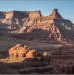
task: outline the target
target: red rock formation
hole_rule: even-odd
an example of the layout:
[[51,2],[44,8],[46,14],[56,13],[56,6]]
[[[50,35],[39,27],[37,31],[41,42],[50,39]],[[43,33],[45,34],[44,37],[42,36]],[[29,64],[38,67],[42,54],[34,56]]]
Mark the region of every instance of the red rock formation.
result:
[[39,11],[17,11],[5,12],[3,13],[2,11],[0,15],[4,18],[0,18],[0,33],[4,34],[7,33],[11,33],[18,34],[18,33],[21,35],[17,35],[17,37],[22,39],[23,38],[26,40],[37,40],[41,41],[39,40],[45,41],[43,40],[48,41],[59,41],[64,42],[62,41],[73,42],[74,40],[74,34],[73,36],[74,30],[74,26],[72,22],[63,18],[60,14],[59,14],[57,9],[54,9],[52,13],[50,14],[52,15],[46,16],[42,16],[41,12]]
[[24,47],[19,44],[13,47],[9,50],[9,55],[10,59],[21,58],[25,57],[27,52],[28,52],[28,51],[27,47]]
[[30,50],[26,55],[27,58],[33,58],[37,57],[40,53],[39,51],[35,50]]
[[49,15],[50,19],[63,19],[61,15],[58,13],[58,9],[54,9],[50,16]]

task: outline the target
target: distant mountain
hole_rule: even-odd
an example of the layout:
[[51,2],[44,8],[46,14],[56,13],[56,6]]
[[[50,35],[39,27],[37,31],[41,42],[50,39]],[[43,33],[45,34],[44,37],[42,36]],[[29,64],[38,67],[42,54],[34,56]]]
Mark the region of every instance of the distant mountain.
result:
[[58,9],[53,9],[52,13],[48,16],[43,16],[40,11],[16,11],[4,12],[0,12],[0,33],[4,35],[6,34],[10,34],[18,38],[28,40],[32,40],[45,41],[49,42],[53,41],[62,42],[74,42],[74,24],[69,20],[65,19],[59,14]]

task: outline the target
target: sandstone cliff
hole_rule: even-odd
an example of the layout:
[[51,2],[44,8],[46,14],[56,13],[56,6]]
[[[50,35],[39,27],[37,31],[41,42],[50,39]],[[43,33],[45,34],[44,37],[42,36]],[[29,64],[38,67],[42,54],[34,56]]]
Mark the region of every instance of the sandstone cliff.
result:
[[9,33],[19,34],[15,36],[19,38],[24,38],[26,40],[38,40],[53,41],[60,41],[60,42],[64,41],[73,42],[74,40],[74,34],[73,36],[74,31],[74,27],[73,23],[69,20],[64,19],[60,14],[59,14],[57,9],[54,9],[52,13],[48,16],[43,16],[40,11],[18,11],[4,12],[0,12],[0,33],[4,34]]

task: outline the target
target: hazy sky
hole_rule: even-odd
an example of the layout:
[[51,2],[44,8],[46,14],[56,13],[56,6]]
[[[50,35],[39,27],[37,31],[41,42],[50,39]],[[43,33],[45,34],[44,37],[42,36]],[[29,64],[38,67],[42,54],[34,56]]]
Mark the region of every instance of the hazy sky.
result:
[[9,11],[14,10],[18,10],[22,11],[20,10],[25,11],[30,11],[31,10],[32,11],[37,10],[41,10],[42,14],[44,15],[48,15],[52,12],[53,8],[57,8],[59,11],[59,12],[64,18],[72,20],[74,23],[74,0],[0,0],[0,11]]

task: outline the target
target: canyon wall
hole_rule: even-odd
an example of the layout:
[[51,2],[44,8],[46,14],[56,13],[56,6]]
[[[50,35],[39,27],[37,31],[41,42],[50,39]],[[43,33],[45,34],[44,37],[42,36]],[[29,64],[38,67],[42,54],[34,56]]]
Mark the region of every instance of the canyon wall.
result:
[[40,11],[16,11],[4,12],[0,12],[0,33],[5,34],[9,33],[12,34],[12,33],[15,34],[20,34],[18,35],[17,36],[17,37],[22,39],[23,37],[26,41],[27,39],[29,40],[33,40],[31,39],[35,40],[39,40],[37,39],[42,40],[43,40],[47,41],[45,40],[49,41],[47,40],[52,41],[52,40],[55,41],[53,40],[58,41],[73,41],[74,39],[74,34],[73,36],[74,30],[74,24],[69,20],[64,19],[60,14],[57,9],[54,9],[50,15],[48,16],[43,16]]

